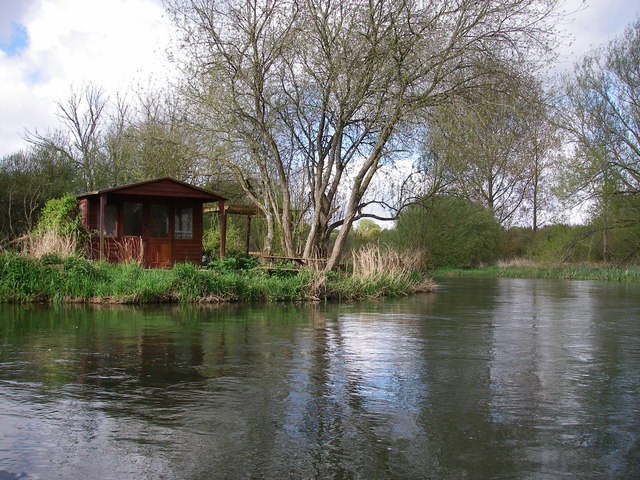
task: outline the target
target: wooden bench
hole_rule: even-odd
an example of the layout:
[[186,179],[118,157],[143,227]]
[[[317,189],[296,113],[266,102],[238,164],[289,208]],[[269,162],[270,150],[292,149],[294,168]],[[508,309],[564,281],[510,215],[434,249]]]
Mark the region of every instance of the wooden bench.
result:
[[[317,266],[322,266],[326,264],[326,259],[309,258],[301,257],[296,257],[273,255],[266,255],[260,254],[258,257],[269,264],[258,268],[261,268],[267,270],[299,271],[303,267],[312,265]],[[289,262],[293,266],[274,266],[278,262],[284,263]]]

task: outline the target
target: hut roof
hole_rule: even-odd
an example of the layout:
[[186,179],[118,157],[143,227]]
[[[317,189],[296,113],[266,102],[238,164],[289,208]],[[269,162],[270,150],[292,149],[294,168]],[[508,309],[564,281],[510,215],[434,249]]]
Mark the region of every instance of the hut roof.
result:
[[160,196],[165,197],[184,198],[199,199],[205,202],[212,202],[222,200],[226,200],[226,198],[202,188],[168,177],[162,177],[155,179],[113,187],[96,191],[82,193],[75,196],[80,199],[95,196],[107,193],[111,194],[126,195]]

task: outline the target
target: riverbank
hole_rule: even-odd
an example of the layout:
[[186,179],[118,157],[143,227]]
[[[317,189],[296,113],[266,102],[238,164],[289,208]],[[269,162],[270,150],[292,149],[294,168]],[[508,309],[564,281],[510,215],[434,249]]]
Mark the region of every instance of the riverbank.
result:
[[431,276],[438,277],[495,278],[499,277],[512,278],[540,278],[574,280],[595,280],[629,282],[640,282],[640,267],[636,266],[621,267],[606,265],[552,264],[548,265],[540,264],[506,264],[467,268],[440,268],[429,272]]
[[99,303],[125,303],[130,304],[184,302],[191,303],[205,302],[298,301],[313,301],[334,299],[353,300],[403,296],[419,291],[435,290],[434,282],[421,277],[404,273],[390,273],[361,276],[331,272],[317,272],[312,270],[269,272],[256,268],[240,271],[223,271],[199,268],[190,264],[179,264],[170,269],[145,269],[136,263],[114,264],[91,261],[78,257],[34,259],[23,255],[0,253],[0,303],[54,302]]

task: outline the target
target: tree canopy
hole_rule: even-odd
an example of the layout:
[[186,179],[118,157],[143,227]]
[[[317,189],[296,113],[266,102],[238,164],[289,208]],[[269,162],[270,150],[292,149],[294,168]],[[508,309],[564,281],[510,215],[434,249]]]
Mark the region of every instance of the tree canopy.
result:
[[[527,72],[548,48],[557,0],[517,0],[480,2],[469,0],[419,2],[394,0],[331,2],[327,0],[173,0],[168,3],[175,23],[182,28],[186,78],[186,93],[194,108],[194,125],[204,130],[215,145],[224,147],[223,160],[251,199],[266,213],[270,239],[278,228],[286,253],[294,254],[293,234],[303,219],[309,226],[303,250],[306,257],[315,249],[329,254],[328,269],[339,260],[347,236],[355,220],[367,216],[366,207],[386,199],[368,196],[382,166],[413,154],[406,133],[426,110],[495,86],[512,74],[514,65]],[[330,234],[338,229],[333,247],[328,251]]]

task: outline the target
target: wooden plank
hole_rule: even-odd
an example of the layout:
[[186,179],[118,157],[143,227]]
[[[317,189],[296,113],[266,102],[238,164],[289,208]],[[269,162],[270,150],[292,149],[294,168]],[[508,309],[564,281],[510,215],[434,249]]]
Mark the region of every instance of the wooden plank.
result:
[[106,201],[106,194],[101,194],[99,200],[99,218],[98,222],[99,226],[99,259],[102,260],[104,259],[104,216]]
[[218,201],[219,206],[220,228],[220,245],[219,258],[221,259],[225,257],[226,251],[226,239],[227,231],[226,233],[227,225],[227,221],[225,207],[225,201],[223,200]]
[[[262,211],[258,207],[250,205],[225,205],[225,210],[227,214],[247,215],[256,216],[263,216]],[[221,208],[217,205],[211,205],[204,208],[204,212],[209,213],[219,213]]]

